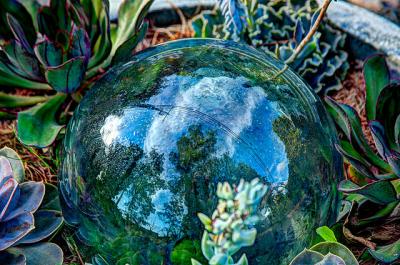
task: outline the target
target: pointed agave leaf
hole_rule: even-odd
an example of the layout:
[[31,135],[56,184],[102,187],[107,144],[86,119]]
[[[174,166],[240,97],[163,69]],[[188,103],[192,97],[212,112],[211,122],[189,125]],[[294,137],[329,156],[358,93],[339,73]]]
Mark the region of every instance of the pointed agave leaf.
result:
[[351,144],[345,141],[341,141],[340,145],[335,144],[335,146],[338,151],[343,157],[347,159],[350,164],[358,171],[364,175],[371,179],[374,179],[374,175],[369,168],[372,166],[366,161],[364,159],[351,145]]
[[333,115],[331,115],[338,126],[343,131],[355,150],[363,153],[363,156],[367,158],[373,164],[381,169],[386,172],[390,172],[391,170],[390,166],[373,151],[366,140],[362,130],[361,122],[358,116],[356,111],[351,107],[345,104],[338,103],[331,99],[326,98],[327,108],[328,112]]
[[[99,36],[95,43],[94,48],[94,52],[92,57],[89,61],[88,70],[100,64],[107,58],[112,48],[111,34],[110,29],[109,4],[109,2],[104,0],[97,0],[93,3],[93,8],[97,10],[95,16],[97,15],[99,27]],[[93,42],[95,40],[91,39]]]
[[18,242],[18,244],[29,244],[38,242],[43,240],[49,237],[61,227],[63,220],[61,212],[57,211],[43,210],[39,210],[34,214],[35,222],[35,229]]
[[386,134],[388,142],[391,148],[395,149],[398,147],[396,143],[396,134],[395,129],[397,117],[400,115],[400,84],[396,83],[392,83],[383,88],[377,100],[376,111],[376,119],[380,121],[384,128]]
[[392,150],[387,157],[388,162],[392,169],[395,175],[396,174],[399,178],[400,176],[400,153],[397,152]]
[[363,195],[370,200],[375,203],[385,205],[392,202],[397,200],[396,192],[393,186],[390,181],[384,180],[377,181],[366,185],[361,187],[347,180],[343,180],[339,185],[339,190],[347,194],[359,194]]
[[379,247],[375,250],[370,249],[368,250],[371,255],[376,259],[382,262],[387,263],[395,262],[396,260],[400,259],[400,239],[395,242],[389,245],[383,246],[384,247]]
[[11,95],[7,93],[1,92],[0,93],[0,107],[3,108],[13,108],[30,106],[34,105],[38,103],[41,103],[47,100],[48,98],[44,96],[27,96]]
[[7,18],[8,24],[13,33],[14,37],[20,42],[23,48],[27,51],[32,54],[33,52],[32,48],[30,45],[20,24],[11,14],[7,14]]
[[19,185],[20,189],[20,195],[17,203],[12,210],[8,212],[2,219],[5,221],[11,220],[19,215],[27,213],[32,213],[36,211],[39,207],[43,199],[45,190],[45,186],[42,182],[38,182],[28,181],[30,182],[25,182]]
[[366,85],[366,108],[367,116],[368,120],[374,120],[376,117],[376,108],[378,97],[384,87],[388,85],[390,81],[390,72],[384,57],[380,55],[369,58],[364,65],[364,77]]
[[42,81],[43,79],[41,75],[39,64],[36,58],[22,47],[20,42],[16,40],[13,40],[3,46],[5,54],[6,54],[8,59],[17,70],[18,68],[18,74],[23,75],[23,77],[36,81]]
[[369,123],[369,127],[370,127],[373,139],[374,139],[375,145],[379,154],[387,161],[387,157],[390,153],[390,148],[385,134],[385,130],[383,126],[377,121],[374,120]]
[[112,64],[123,62],[131,58],[134,49],[144,38],[148,28],[148,24],[146,22],[141,28],[139,32],[124,43],[120,45],[121,46],[117,49],[115,54],[112,60]]
[[59,132],[64,126],[57,124],[55,117],[57,111],[66,98],[66,94],[57,94],[48,101],[40,104],[30,109],[18,113],[17,136],[20,141],[26,145],[39,147],[43,148],[52,144]]
[[138,31],[142,24],[144,17],[153,1],[154,0],[145,0],[141,1],[131,0],[124,0],[121,5],[118,12],[118,27],[115,41],[112,48],[111,57],[113,57],[119,47],[124,43],[135,35]]
[[373,222],[375,222],[381,219],[388,217],[399,204],[400,203],[396,201],[386,205],[385,207],[379,210],[375,213],[372,215],[368,217],[363,219],[359,219],[358,222],[353,226],[364,226]]
[[14,247],[8,251],[13,253],[23,255],[26,259],[26,264],[33,265],[43,265],[45,260],[46,264],[59,265],[63,264],[63,253],[60,247],[53,243],[45,242],[47,243],[40,243],[28,246],[20,247]]
[[337,242],[321,242],[311,247],[311,250],[316,251],[324,255],[328,255],[330,253],[335,255],[338,256],[344,260],[346,265],[358,265],[357,259],[355,257],[349,249],[345,246]]
[[62,49],[56,47],[54,43],[47,38],[45,36],[41,41],[37,42],[34,48],[34,51],[36,56],[41,63],[42,65],[47,66],[51,66],[49,67],[60,65],[62,62],[63,53],[62,55]]
[[8,248],[16,243],[34,229],[34,216],[30,213],[25,213],[9,221],[1,223],[0,232],[3,235],[0,238],[0,252]]
[[304,249],[301,253],[296,256],[291,262],[290,265],[299,265],[310,264],[314,264],[322,260],[323,260],[324,256],[321,254],[315,251]]
[[45,74],[46,78],[48,82],[56,91],[66,93],[72,93],[76,91],[79,87],[84,77],[85,72],[86,68],[85,63],[85,57],[81,56],[82,57],[76,57],[71,59],[67,61],[61,65],[54,67],[48,67]]
[[[25,177],[25,173],[24,166],[21,159],[17,153],[12,149],[8,147],[3,147],[5,148],[0,149],[0,157],[3,157],[7,159],[10,164],[12,171],[13,178],[19,183],[23,182]],[[0,181],[2,180],[3,174],[0,174]],[[3,168],[1,168],[0,172],[4,173],[3,172]]]

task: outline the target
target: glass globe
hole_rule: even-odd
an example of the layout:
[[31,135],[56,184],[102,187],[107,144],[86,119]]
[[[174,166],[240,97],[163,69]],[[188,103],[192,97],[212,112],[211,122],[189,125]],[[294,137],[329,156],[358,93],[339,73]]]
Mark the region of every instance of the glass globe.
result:
[[142,52],[129,61],[116,66],[101,79],[82,101],[67,128],[60,177],[60,191],[64,214],[68,223],[75,226],[80,248],[86,259],[96,264],[190,264],[190,259],[194,258],[206,264],[201,251],[200,242],[204,227],[196,216],[200,212],[211,215],[217,204],[216,189],[218,182],[239,183],[240,179],[251,180],[257,177],[268,186],[268,191],[258,210],[261,220],[256,224],[257,236],[254,246],[241,249],[237,256],[245,252],[251,265],[287,265],[292,258],[310,244],[316,227],[328,224],[336,218],[338,203],[336,185],[341,177],[342,160],[334,148],[336,140],[334,129],[320,100],[296,74],[289,70],[277,78],[273,75],[283,67],[282,63],[264,53],[243,45],[218,40],[190,39],[160,45]]

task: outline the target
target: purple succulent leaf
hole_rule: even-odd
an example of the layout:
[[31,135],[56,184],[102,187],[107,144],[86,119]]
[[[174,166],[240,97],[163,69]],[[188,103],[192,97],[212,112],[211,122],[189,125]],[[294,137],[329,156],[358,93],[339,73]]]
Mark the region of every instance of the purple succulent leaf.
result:
[[390,165],[394,173],[399,177],[400,177],[400,154],[397,152],[392,150],[388,156],[387,157],[388,162]]
[[56,47],[56,45],[46,37],[43,37],[42,39],[37,42],[36,43],[34,49],[35,54],[39,61],[40,61],[42,65],[47,66],[56,66],[61,64],[63,55],[62,53],[62,49]]
[[15,19],[12,15],[8,14],[7,15],[7,21],[10,28],[14,36],[21,44],[24,49],[30,53],[33,54],[33,52],[32,48],[29,43],[21,26],[17,19]]
[[45,76],[48,82],[53,88],[59,92],[68,93],[72,93],[76,91],[79,87],[84,77],[86,69],[85,57],[81,56],[82,57],[76,57],[69,60],[65,62],[61,65],[55,67],[51,67],[47,68]]
[[6,215],[2,217],[4,222],[12,219],[21,214],[26,213],[34,213],[39,207],[42,202],[45,192],[45,185],[41,182],[36,182],[31,181],[20,184],[20,194],[19,199],[12,211],[8,211]]
[[12,168],[10,163],[8,159],[4,157],[0,157],[0,182],[2,185],[3,180],[12,176],[13,174]]
[[377,150],[381,157],[387,160],[387,156],[388,156],[390,152],[390,148],[386,138],[385,131],[384,127],[380,124],[380,122],[374,120],[369,123],[369,125]]
[[24,255],[19,253],[13,253],[10,251],[6,251],[8,250],[0,252],[0,264],[17,265],[26,265],[26,259]]
[[15,244],[16,243],[34,229],[34,219],[33,214],[29,213],[24,213],[9,221],[0,223],[0,252]]
[[57,211],[47,210],[39,210],[34,214],[35,222],[35,229],[18,242],[18,244],[28,244],[35,243],[41,241],[46,238],[47,238],[55,232],[60,228],[63,222],[63,218],[61,212]]
[[20,189],[18,185],[18,182],[13,178],[9,178],[7,179],[1,183],[0,192],[0,222],[2,222],[5,216],[14,209],[14,208],[18,203],[20,195]]
[[71,44],[70,53],[73,58],[83,56],[85,59],[85,64],[87,64],[91,55],[91,49],[90,40],[88,35],[84,28],[78,27],[74,24],[71,33]]
[[[19,183],[23,182],[25,178],[25,172],[24,165],[22,161],[17,152],[12,149],[7,147],[3,147],[0,151],[0,157],[3,157],[7,159],[11,166],[12,172],[11,176]],[[0,183],[1,181],[1,176],[0,178]]]
[[46,242],[44,243],[40,243],[22,247],[13,247],[12,250],[15,254],[22,254],[26,259],[26,264],[31,265],[38,265],[49,264],[54,265],[63,264],[63,253],[60,247],[53,243]]

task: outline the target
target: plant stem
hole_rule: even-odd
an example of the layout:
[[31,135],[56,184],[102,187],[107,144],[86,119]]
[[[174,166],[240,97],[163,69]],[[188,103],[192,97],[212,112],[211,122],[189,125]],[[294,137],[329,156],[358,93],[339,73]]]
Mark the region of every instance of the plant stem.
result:
[[300,43],[296,48],[294,53],[285,61],[285,65],[282,70],[279,71],[274,77],[274,79],[278,77],[284,73],[289,67],[289,64],[293,63],[306,45],[312,38],[317,31],[323,19],[332,0],[324,0],[323,4],[322,5],[320,13],[316,21],[306,36]]

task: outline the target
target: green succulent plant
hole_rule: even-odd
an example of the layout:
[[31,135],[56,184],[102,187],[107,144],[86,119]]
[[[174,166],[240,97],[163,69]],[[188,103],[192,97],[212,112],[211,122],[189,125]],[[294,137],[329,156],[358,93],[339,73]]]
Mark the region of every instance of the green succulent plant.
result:
[[[375,56],[368,59],[364,66],[364,77],[366,85],[366,102],[365,107],[367,119],[372,136],[376,151],[370,146],[362,129],[361,119],[353,108],[347,105],[336,102],[330,98],[326,98],[326,105],[340,132],[341,143],[336,147],[343,156],[348,166],[347,179],[340,183],[339,189],[347,195],[344,201],[341,216],[351,214],[353,208],[360,210],[367,207],[371,213],[371,203],[375,205],[377,210],[371,215],[362,218],[358,218],[356,223],[353,219],[352,227],[362,227],[388,217],[396,218],[398,214],[395,209],[400,208],[400,95],[400,84],[390,80],[390,72],[383,56]],[[392,262],[400,257],[400,240],[389,245],[375,249],[370,247],[369,251],[372,256],[383,262]]]
[[63,258],[63,254],[61,249],[56,244],[48,242],[40,242],[49,237],[57,231],[63,223],[63,219],[58,201],[58,192],[56,187],[51,185],[46,185],[41,182],[32,182],[34,181],[23,182],[23,172],[22,163],[17,154],[12,149],[4,148],[0,151],[0,264],[22,264],[35,265],[44,264],[45,259],[47,264],[62,264]]
[[[211,265],[247,265],[248,261],[245,254],[242,255],[238,262],[234,262],[232,256],[236,253],[243,247],[250,246],[254,244],[257,232],[254,226],[259,219],[257,211],[258,206],[266,193],[267,188],[264,184],[260,183],[258,179],[254,179],[249,183],[242,179],[237,187],[233,187],[227,182],[218,184],[217,193],[219,200],[218,205],[211,218],[199,212],[198,216],[205,228],[201,243],[201,248],[204,255]],[[192,265],[201,265],[199,261],[192,259]]]
[[32,97],[8,95],[0,92],[0,106],[3,110],[0,117],[12,119],[15,107],[35,106],[18,115],[18,131],[20,140],[25,144],[43,147],[50,145],[62,127],[57,122],[56,113],[67,97],[66,94],[74,93],[73,98],[80,99],[82,90],[88,87],[104,73],[106,69],[112,65],[126,60],[145,35],[148,26],[142,21],[153,0],[124,0],[119,9],[117,23],[111,23],[109,16],[109,0],[52,0],[47,2],[32,0],[27,1],[15,0],[5,0],[0,2],[0,18],[2,26],[0,30],[0,88],[22,88],[49,91],[54,90],[59,93],[54,96],[38,96]]
[[[193,26],[196,37],[212,37],[246,42],[260,49],[274,53],[279,59],[286,61],[294,52],[297,46],[310,30],[320,12],[317,0],[306,1],[292,0],[265,1],[249,0],[219,0],[220,9],[210,11],[205,11],[193,20]],[[347,61],[348,55],[344,48],[346,35],[335,29],[327,23],[322,23],[317,32],[307,44],[294,62],[289,65],[306,80],[317,93],[325,94],[331,90],[338,90],[350,66]]]

